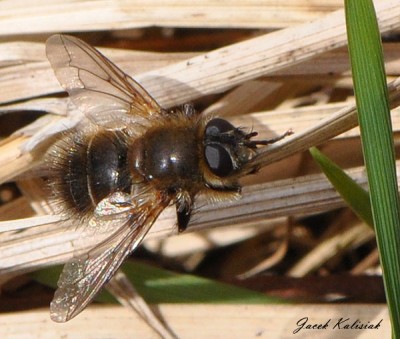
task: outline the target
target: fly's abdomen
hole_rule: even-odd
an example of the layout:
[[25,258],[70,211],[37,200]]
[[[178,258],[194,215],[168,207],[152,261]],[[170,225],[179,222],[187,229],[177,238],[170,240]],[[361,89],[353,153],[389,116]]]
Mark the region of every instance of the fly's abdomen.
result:
[[48,159],[51,161],[50,166],[52,170],[49,178],[50,186],[54,190],[54,194],[61,203],[71,209],[80,214],[85,214],[93,210],[100,201],[116,191],[129,191],[130,185],[129,173],[126,160],[127,150],[124,136],[121,132],[111,131],[99,131],[99,132],[87,135],[80,133],[72,133],[68,135],[60,142],[55,145],[50,151]]

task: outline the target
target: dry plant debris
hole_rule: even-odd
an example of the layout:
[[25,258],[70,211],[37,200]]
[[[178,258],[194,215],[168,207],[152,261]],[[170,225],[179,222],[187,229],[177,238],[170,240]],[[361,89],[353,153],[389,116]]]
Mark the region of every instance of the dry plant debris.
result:
[[[0,331],[18,337],[18,332],[9,323],[18,323],[22,317],[36,331],[34,324],[47,319],[46,311],[53,292],[33,280],[27,272],[67,261],[72,256],[74,232],[59,226],[59,217],[54,214],[42,181],[34,170],[55,134],[75,125],[79,118],[71,112],[71,104],[62,91],[45,57],[44,41],[55,31],[71,32],[97,47],[125,71],[133,76],[165,107],[172,107],[189,101],[206,114],[220,115],[238,125],[251,127],[265,137],[277,136],[291,127],[296,134],[270,147],[259,159],[263,167],[258,174],[244,179],[243,199],[216,205],[206,205],[201,201],[187,233],[176,236],[175,215],[173,209],[167,209],[154,226],[138,255],[139,259],[168,269],[207,277],[282,298],[291,302],[324,303],[330,315],[332,302],[384,303],[384,294],[373,232],[353,215],[314,164],[306,150],[315,144],[350,174],[361,185],[366,186],[348,61],[342,2],[333,0],[319,6],[313,1],[290,1],[278,6],[276,2],[234,1],[228,5],[209,0],[206,6],[192,6],[180,1],[152,2],[142,6],[115,1],[122,6],[95,8],[95,2],[67,1],[54,12],[55,5],[41,5],[40,12],[28,16],[29,8],[18,7],[25,2],[2,1],[0,9],[5,18],[0,25],[0,205]],[[400,5],[395,1],[381,1],[376,7],[384,39],[385,60],[392,98],[394,138],[397,147],[400,128],[398,77],[400,73],[400,45],[398,39]],[[170,328],[175,330],[184,309],[206,319],[207,312],[214,314],[214,306],[198,305],[170,307],[166,305],[159,311]],[[114,306],[90,307],[86,315],[92,330],[105,318],[122,311]],[[290,321],[283,314],[291,309],[291,321],[301,313],[298,306],[277,306],[282,323]],[[219,311],[223,316],[218,328],[223,330],[229,315],[244,306],[233,305]],[[200,325],[185,318],[193,327],[177,327],[182,338]],[[47,336],[63,334],[49,325]],[[375,313],[384,318],[384,306],[377,305]],[[257,320],[244,328],[243,332],[259,326]],[[123,313],[124,325],[135,315]],[[109,336],[120,337],[117,324]],[[310,313],[317,314],[323,308],[310,306]],[[284,326],[280,325],[278,334],[284,335]],[[258,309],[248,306],[255,315]],[[100,24],[97,15],[104,15]]]

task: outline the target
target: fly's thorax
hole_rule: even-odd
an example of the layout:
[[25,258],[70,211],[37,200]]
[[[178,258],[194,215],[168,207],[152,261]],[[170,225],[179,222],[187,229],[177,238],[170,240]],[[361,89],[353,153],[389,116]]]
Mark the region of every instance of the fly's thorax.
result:
[[189,191],[196,190],[201,184],[202,180],[201,171],[199,167],[201,140],[198,139],[197,124],[188,120],[179,124],[179,120],[173,124],[161,124],[151,128],[140,137],[134,140],[129,147],[128,160],[134,181],[139,182],[146,181],[153,184],[158,190],[166,190],[170,192],[176,192],[184,190]]

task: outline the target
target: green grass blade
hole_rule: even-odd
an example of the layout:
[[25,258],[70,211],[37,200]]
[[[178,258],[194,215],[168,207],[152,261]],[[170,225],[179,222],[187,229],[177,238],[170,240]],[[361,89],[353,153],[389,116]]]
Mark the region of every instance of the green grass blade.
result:
[[150,303],[250,303],[254,304],[277,302],[277,298],[268,297],[260,293],[230,285],[188,274],[180,274],[172,272],[152,266],[137,262],[129,262],[124,265],[123,270],[140,294]]
[[[238,304],[242,303],[249,304],[282,303],[285,302],[273,297],[268,297],[260,293],[207,279],[187,274],[180,274],[172,272],[149,265],[137,262],[127,262],[123,264],[122,269],[129,279],[133,284],[138,292],[147,302],[155,304],[160,303],[223,303],[228,304],[233,303]],[[56,266],[32,273],[33,278],[37,281],[51,287],[56,288],[59,275],[61,272],[61,266]],[[97,301],[110,303],[117,301],[104,289],[96,298]]]
[[372,210],[378,246],[383,273],[385,288],[394,337],[400,338],[400,207],[397,185],[394,151],[387,90],[380,36],[372,0],[346,0],[345,6],[349,47],[353,78],[364,157],[368,178]]
[[309,150],[313,158],[318,164],[321,169],[338,192],[358,217],[372,227],[373,227],[373,221],[369,193],[359,185],[338,166],[316,148],[314,147]]

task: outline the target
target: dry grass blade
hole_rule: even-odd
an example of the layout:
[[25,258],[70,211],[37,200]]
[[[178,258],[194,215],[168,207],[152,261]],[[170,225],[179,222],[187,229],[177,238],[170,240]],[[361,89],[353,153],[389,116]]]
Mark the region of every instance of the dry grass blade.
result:
[[[314,322],[324,324],[328,319],[332,319],[327,330],[318,332],[320,338],[332,338],[332,328],[344,314],[352,315],[356,319],[368,319],[371,325],[381,323],[377,329],[365,331],[359,330],[357,338],[363,339],[380,337],[389,339],[391,332],[387,309],[384,305],[366,305],[348,304],[331,306],[331,305],[181,305],[158,305],[166,321],[175,331],[179,338],[209,338],[216,337],[216,329],[223,338],[228,332],[230,338],[250,338],[256,336],[264,336],[274,338],[281,338],[290,335],[297,328],[296,323],[299,319],[303,319],[305,314]],[[38,333],[45,338],[58,338],[67,336],[86,337],[101,337],[110,336],[125,339],[131,338],[133,333],[140,338],[152,338],[152,332],[139,316],[134,317],[129,309],[115,306],[111,307],[89,307],[86,311],[86,317],[81,317],[62,326],[52,323],[48,318],[46,309],[22,313],[25,321],[21,322],[21,313],[4,314],[0,319],[0,328],[11,336],[18,337],[24,337],[28,333]],[[354,338],[354,332],[351,332],[343,338]],[[299,335],[308,333],[300,331]]]
[[[341,10],[314,22],[275,32],[215,50],[169,66],[134,76],[162,106],[169,107],[187,102],[208,94],[221,92],[246,81],[275,72],[281,69],[298,64],[328,51],[346,44],[346,35],[343,12]],[[6,86],[1,91],[0,102],[6,102],[60,91],[60,87],[52,75],[50,69],[43,70],[43,65],[32,65],[32,76],[40,80],[39,85],[27,86],[23,78],[18,84],[19,90],[15,91],[16,87]],[[394,29],[400,25],[397,19],[400,11],[395,1],[384,1],[377,6],[377,13],[379,17],[382,33]],[[6,68],[2,77],[7,80],[13,71]],[[127,73],[136,74],[130,69],[119,63]],[[19,93],[17,98],[14,93]]]
[[[167,107],[192,100],[200,96],[225,90],[243,82],[257,77],[266,75],[274,71],[300,63],[326,51],[346,44],[346,34],[343,11],[338,11],[314,22],[279,31],[216,50],[181,63],[176,64],[166,68],[140,75],[137,78],[160,103]],[[394,1],[385,1],[378,6],[377,12],[381,25],[381,32],[393,29],[395,24],[399,24],[397,19],[400,10]],[[165,83],[160,94],[160,82]]]
[[210,106],[204,111],[202,113],[207,115],[211,115],[215,114],[219,116],[226,116],[239,115],[256,111],[258,106],[262,103],[266,102],[271,99],[272,94],[281,86],[280,84],[268,81],[253,80],[246,82],[242,85],[237,87],[217,102]]
[[[339,206],[343,204],[324,179],[318,176],[301,179],[295,179],[256,186],[251,186],[244,188],[244,199],[224,205],[201,207],[196,214],[191,229],[195,230],[241,222],[245,224],[251,220],[276,217],[301,213],[306,214]],[[32,269],[45,264],[64,262],[71,257],[71,246],[68,242],[74,239],[73,231],[60,228],[55,229],[53,225],[49,225],[38,231],[26,232],[22,238],[8,237],[8,247],[14,251],[4,250],[2,259],[3,269],[8,270],[12,267],[16,270]],[[303,126],[306,132],[296,134],[301,137],[309,138],[315,136],[307,142],[314,144],[322,140],[321,136],[328,138],[324,134],[326,126],[330,127],[325,120],[314,127],[315,135],[305,127],[310,124],[314,126],[316,121],[327,115],[333,124],[337,124],[344,111],[346,117],[354,112],[353,106],[343,108],[331,118],[330,113],[342,105],[327,105],[324,110],[318,107],[314,110],[319,112],[306,115],[307,107],[288,111],[288,117],[286,122],[284,112],[277,113],[276,121],[270,113],[252,115],[257,130],[262,130],[263,126],[268,125],[278,133],[289,125],[293,115],[298,117],[299,121],[295,126]],[[165,236],[174,232],[175,216],[173,211],[169,210],[164,213],[150,233],[149,238],[153,236]],[[17,168],[24,168],[19,165],[20,153],[11,163],[7,152],[2,152],[4,165],[17,164],[8,172],[7,166],[3,166],[2,171],[9,178],[13,176]],[[1,228],[10,230],[22,227],[20,221],[3,222]],[[289,141],[296,151],[300,149],[305,149],[309,146],[297,142]],[[27,229],[37,224],[37,218],[23,221]],[[351,123],[344,123],[345,129],[355,126],[354,115],[350,115]],[[361,168],[356,176],[360,182],[366,183]],[[231,120],[235,123],[241,125],[241,121],[248,118],[238,117]],[[270,148],[268,160],[275,160],[270,153],[276,151],[274,145]],[[324,202],[318,200],[322,192],[324,192]],[[397,87],[395,82],[390,88],[395,92]],[[20,243],[29,244],[29,248],[17,245]],[[281,151],[290,151],[290,148],[282,147]],[[22,145],[21,139],[18,148]],[[274,129],[274,121],[277,127]],[[37,191],[35,195],[41,195]],[[333,131],[338,132],[335,127]],[[307,195],[307,200],[303,198]]]
[[[309,128],[287,139],[272,145],[258,152],[257,156],[255,156],[249,164],[249,166],[256,164],[260,166],[265,166],[282,159],[297,152],[305,150],[315,145],[319,145],[321,143],[347,131],[357,126],[358,124],[355,103],[344,108]],[[391,107],[397,107],[400,97],[400,78],[398,78],[388,85]]]
[[374,238],[374,234],[370,227],[364,224],[361,224],[331,238],[323,242],[314,249],[314,250],[304,257],[293,267],[288,271],[288,275],[295,277],[301,277],[309,274],[319,268],[324,263],[336,255],[342,250],[355,243],[373,239]]
[[[6,103],[62,91],[62,90],[51,69],[44,52],[45,48],[44,44],[19,42],[11,45],[7,43],[0,44],[0,65],[8,66],[0,69],[0,89],[2,90],[0,96],[0,103]],[[127,72],[131,74],[136,74],[150,70],[165,67],[172,64],[192,57],[199,53],[161,53],[134,51],[106,48],[100,48],[99,50],[106,55]],[[4,109],[9,110],[14,107],[6,107]],[[25,49],[31,50],[25,54]],[[34,81],[27,81],[27,79],[34,79]]]
[[48,215],[44,216],[40,216],[31,218],[12,220],[0,224],[0,233],[19,230],[33,227],[56,223],[56,222],[60,221],[60,216],[54,215]]
[[[24,173],[32,168],[32,159],[31,154],[27,153],[26,154],[15,156],[13,157],[12,161],[6,162],[2,166],[0,176],[0,183],[2,183],[12,179],[19,175]],[[20,140],[22,144],[22,142],[27,140]],[[2,151],[4,148],[2,146]]]
[[129,280],[122,271],[118,271],[117,273],[108,284],[107,288],[120,303],[138,313],[161,338],[169,339],[173,338],[177,338],[157,316],[136,290]]
[[[231,224],[242,225],[264,219],[290,215],[305,215],[343,206],[343,202],[327,180],[321,175],[315,175],[245,187],[243,193],[243,198],[237,201],[221,204],[202,206],[203,202],[199,201],[199,207],[188,230],[195,231],[207,228],[226,226]],[[69,227],[58,224],[52,224],[30,228],[30,222],[26,222],[26,230],[22,233],[4,233],[0,235],[3,239],[0,255],[0,273],[5,273],[32,270],[43,266],[68,261],[72,256],[72,243],[78,235]],[[166,237],[177,232],[175,225],[175,210],[168,207],[161,215],[148,234],[147,239]],[[361,185],[366,186],[366,179],[363,168],[350,170],[350,175]],[[11,228],[14,222],[0,222],[0,228]],[[32,224],[37,225],[37,218],[32,218]]]
[[[307,1],[302,5],[293,0],[278,5],[275,1],[260,1],[237,0],[224,3],[214,0],[203,1],[197,4],[179,0],[135,2],[119,0],[103,2],[100,7],[97,1],[70,1],[43,2],[32,4],[26,1],[17,1],[18,7],[14,1],[3,1],[0,9],[4,17],[0,26],[0,35],[68,31],[76,31],[122,29],[160,25],[164,27],[246,27],[283,27],[311,20],[343,6],[339,0],[332,0],[328,3],[316,5]],[[19,23],[23,21],[23,26]]]

